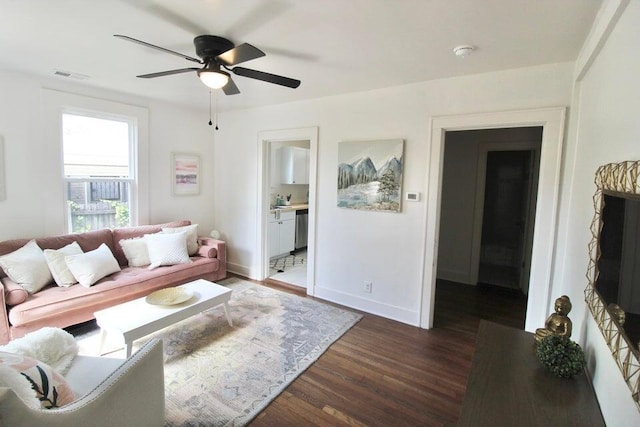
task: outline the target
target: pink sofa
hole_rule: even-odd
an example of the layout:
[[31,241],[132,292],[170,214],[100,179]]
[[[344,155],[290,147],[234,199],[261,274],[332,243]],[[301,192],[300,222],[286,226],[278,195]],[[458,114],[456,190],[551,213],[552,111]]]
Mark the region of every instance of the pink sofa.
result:
[[[198,238],[199,246],[198,253],[191,257],[191,263],[159,267],[151,271],[143,267],[130,267],[118,241],[161,231],[161,227],[179,227],[191,224],[185,220],[165,224],[101,230],[53,237],[36,238],[37,245],[43,249],[60,249],[76,240],[84,252],[94,250],[104,243],[109,247],[123,270],[100,280],[89,288],[78,285],[67,287],[60,287],[53,284],[25,298],[25,291],[0,269],[0,303],[6,310],[0,310],[0,345],[44,326],[66,327],[93,319],[94,312],[117,304],[145,296],[158,289],[179,285],[197,279],[216,281],[226,277],[226,242],[206,237]],[[24,246],[30,239],[17,239],[0,242],[0,256],[10,253]]]

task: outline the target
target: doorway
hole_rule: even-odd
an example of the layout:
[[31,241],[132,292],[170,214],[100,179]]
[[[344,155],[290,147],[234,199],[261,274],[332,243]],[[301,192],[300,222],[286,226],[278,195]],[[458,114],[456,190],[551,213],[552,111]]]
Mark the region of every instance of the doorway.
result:
[[[444,151],[441,211],[439,235],[440,246],[436,275],[437,279],[436,302],[442,295],[442,289],[449,283],[478,288],[474,292],[495,293],[494,286],[513,290],[514,298],[524,298],[525,304],[512,304],[513,309],[526,310],[526,295],[528,289],[537,183],[542,130],[539,126],[518,128],[492,129],[446,132]],[[524,312],[517,315],[524,317]]]
[[[303,268],[302,274],[308,295],[315,295],[315,212],[318,136],[318,127],[301,128],[258,132],[258,180],[257,241],[258,245],[257,252],[258,262],[257,271],[254,277],[258,280],[264,280],[273,275],[272,266],[277,274],[286,272],[287,262],[291,266]],[[299,174],[295,173],[295,182],[281,181],[278,163],[277,149],[289,146],[294,147],[302,144],[308,153],[308,166],[305,174],[308,184],[300,185],[298,180]],[[288,242],[292,234],[299,233],[298,248],[288,246],[279,242],[276,251],[274,240],[269,237],[276,237],[275,226],[285,220],[292,223],[282,224],[283,241]],[[285,277],[279,277],[275,280],[299,286],[304,284]],[[304,250],[302,234],[306,235],[306,250]],[[306,234],[301,222],[304,218],[306,225]],[[275,207],[284,204],[285,210]],[[304,203],[304,209],[295,209]],[[276,221],[276,225],[271,221],[273,215]],[[282,264],[272,262],[280,260]],[[288,200],[290,206],[285,206]],[[286,200],[290,193],[290,199]],[[282,235],[278,232],[278,238]]]
[[269,200],[270,208],[267,236],[269,252],[269,272],[267,278],[283,283],[305,288],[307,287],[307,257],[308,225],[310,141],[306,140],[298,141],[279,141],[270,143],[270,189]]
[[478,278],[479,282],[516,289],[520,287],[520,282],[525,261],[524,256],[524,227],[527,209],[529,205],[527,183],[529,179],[532,151],[499,151],[488,153],[487,160],[480,259]]
[[[420,326],[427,328],[433,327],[434,308],[436,288],[436,276],[443,243],[439,238],[440,223],[443,216],[440,209],[442,202],[447,195],[442,189],[443,178],[446,172],[443,167],[445,143],[445,137],[449,132],[467,130],[511,128],[533,126],[542,128],[542,140],[540,152],[540,170],[538,182],[534,232],[529,279],[530,279],[525,326],[525,330],[532,331],[545,321],[552,303],[549,295],[553,280],[552,262],[554,258],[554,245],[556,230],[559,191],[566,108],[561,107],[432,117],[431,121],[429,167],[427,179],[427,204],[422,297]],[[459,191],[464,191],[466,187],[460,187]]]
[[533,138],[522,142],[515,141],[501,144],[481,144],[478,168],[478,192],[476,199],[473,252],[473,268],[478,269],[474,282],[494,285],[521,290],[524,295],[528,294],[537,198],[537,185],[539,178],[539,166],[542,128],[521,128],[516,133],[508,132],[503,134],[506,139],[518,135]]

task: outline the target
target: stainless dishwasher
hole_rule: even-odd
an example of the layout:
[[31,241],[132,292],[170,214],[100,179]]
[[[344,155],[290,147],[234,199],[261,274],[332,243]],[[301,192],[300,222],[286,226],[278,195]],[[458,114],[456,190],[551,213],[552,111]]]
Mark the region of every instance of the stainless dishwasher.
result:
[[295,248],[296,250],[307,247],[308,223],[308,209],[303,209],[299,210],[296,210],[295,238]]

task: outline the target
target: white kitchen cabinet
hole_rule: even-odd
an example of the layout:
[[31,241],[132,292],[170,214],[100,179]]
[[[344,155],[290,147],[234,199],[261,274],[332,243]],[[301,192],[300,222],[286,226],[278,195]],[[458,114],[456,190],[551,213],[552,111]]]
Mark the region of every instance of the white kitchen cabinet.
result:
[[305,148],[289,146],[290,147],[281,147],[280,152],[281,184],[309,184],[309,149]]
[[280,186],[281,176],[281,157],[280,148],[276,148],[271,150],[270,155],[270,180],[269,184],[272,189],[274,189]]
[[295,249],[295,213],[293,212],[292,218],[288,220],[281,220],[279,232],[280,242],[280,253],[289,253]]
[[269,258],[272,258],[279,255],[287,254],[295,249],[295,211],[291,210],[292,211],[277,211],[269,214],[268,227]]
[[269,220],[268,227],[268,234],[269,258],[273,258],[275,256],[279,254],[279,249],[280,241],[279,232],[280,226],[279,221],[273,220]]

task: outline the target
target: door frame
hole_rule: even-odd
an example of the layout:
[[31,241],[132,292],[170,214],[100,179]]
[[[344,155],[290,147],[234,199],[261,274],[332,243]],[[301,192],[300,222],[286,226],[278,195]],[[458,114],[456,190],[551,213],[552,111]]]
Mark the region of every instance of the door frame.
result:
[[[480,258],[481,252],[481,243],[486,183],[486,172],[487,156],[489,152],[500,151],[531,151],[533,154],[533,170],[538,170],[538,179],[539,181],[540,152],[539,147],[542,145],[536,141],[515,141],[511,142],[483,142],[479,144],[478,151],[477,176],[476,180],[477,184],[475,197],[471,252],[470,273],[469,277],[470,283],[475,284],[478,282]],[[531,213],[533,207],[530,202],[529,205],[524,231],[524,257],[529,260],[521,273],[522,276],[530,274],[530,267],[531,247],[533,239],[534,224]],[[531,184],[529,190],[529,200],[533,191],[537,191],[538,181]],[[521,276],[519,286],[526,295],[529,289],[522,289],[522,278]]]
[[431,117],[430,122],[430,151],[427,161],[430,167],[426,177],[427,200],[423,265],[420,326],[428,329],[433,327],[438,247],[443,164],[445,135],[447,131],[543,126],[540,167],[538,186],[529,293],[525,326],[525,330],[532,331],[544,322],[549,308],[552,270],[555,251],[555,242],[560,186],[560,177],[565,126],[566,107],[551,107],[547,108]]
[[267,221],[270,205],[270,178],[271,142],[282,142],[308,140],[310,145],[309,170],[309,207],[307,253],[307,286],[306,291],[308,295],[315,295],[315,251],[316,229],[316,198],[317,176],[318,132],[318,127],[307,127],[302,128],[260,131],[257,138],[258,148],[258,197],[256,217],[257,235],[258,280],[264,280],[268,277],[269,267],[268,234],[268,225]]

